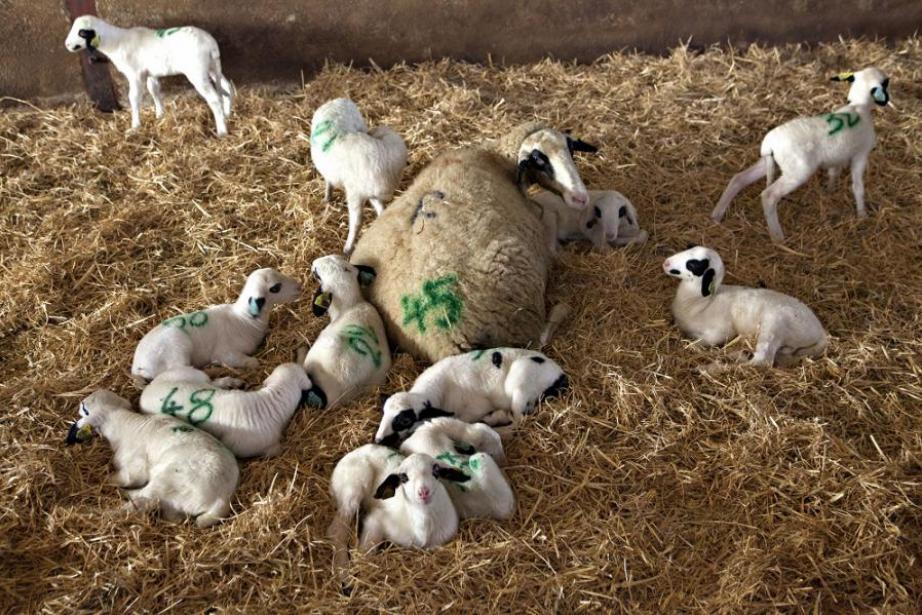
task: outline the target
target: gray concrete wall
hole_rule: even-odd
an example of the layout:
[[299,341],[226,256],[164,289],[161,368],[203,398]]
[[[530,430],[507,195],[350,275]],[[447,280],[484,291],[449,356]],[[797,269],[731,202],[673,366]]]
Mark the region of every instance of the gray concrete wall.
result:
[[[922,26],[922,0],[715,0],[707,3],[682,0],[201,0],[192,3],[175,0],[98,0],[98,14],[118,25],[147,25],[153,27],[192,24],[213,32],[221,46],[225,73],[239,83],[259,81],[299,81],[302,69],[308,75],[329,59],[365,64],[371,57],[380,65],[445,56],[477,61],[492,55],[494,61],[527,62],[546,56],[590,61],[610,51],[626,47],[659,53],[690,37],[693,46],[728,41],[735,44],[833,40],[841,34],[898,38],[912,34]],[[63,0],[0,0],[0,95],[29,99],[72,94],[83,90],[78,59],[67,53],[62,45],[70,24]]]

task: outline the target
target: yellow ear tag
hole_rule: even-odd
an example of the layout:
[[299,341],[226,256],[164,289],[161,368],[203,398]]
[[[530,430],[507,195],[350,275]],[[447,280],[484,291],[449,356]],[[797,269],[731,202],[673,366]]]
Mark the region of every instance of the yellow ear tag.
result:
[[84,442],[91,439],[93,432],[92,425],[86,424],[79,429],[76,436],[78,442]]
[[709,285],[708,289],[709,291],[709,295],[713,295],[715,292],[716,287],[715,280],[712,279]]
[[314,301],[314,304],[325,309],[328,308],[331,302],[331,293],[323,292],[318,294]]
[[90,45],[93,47],[98,48],[99,45],[101,41],[99,35],[97,35],[91,40]]
[[847,81],[852,78],[853,78],[854,74],[853,72],[842,72],[837,75],[838,80],[843,81]]

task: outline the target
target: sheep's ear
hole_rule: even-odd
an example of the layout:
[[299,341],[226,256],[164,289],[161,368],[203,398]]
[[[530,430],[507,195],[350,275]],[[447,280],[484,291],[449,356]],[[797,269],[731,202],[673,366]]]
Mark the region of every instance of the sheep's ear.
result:
[[470,480],[470,476],[459,470],[454,468],[450,468],[438,465],[433,466],[433,475],[437,478],[454,482],[466,482]]
[[844,72],[836,75],[831,78],[831,81],[841,82],[842,81],[850,82],[854,82],[855,78],[853,72]]
[[523,192],[525,192],[527,188],[533,181],[530,176],[535,163],[529,157],[518,162],[516,174],[516,183]]
[[454,416],[454,413],[450,412],[428,405],[418,414],[419,420],[429,420],[440,417],[447,417]]
[[598,151],[598,147],[585,142],[580,139],[573,139],[567,135],[567,144],[571,154],[575,151],[594,153]]
[[702,286],[701,288],[702,296],[706,297],[712,295],[716,289],[715,288],[715,277],[716,273],[713,268],[708,268],[704,273],[702,277]]
[[368,286],[372,284],[376,277],[376,272],[373,267],[365,265],[355,265],[358,270],[358,281],[361,286]]
[[388,499],[394,496],[397,488],[400,484],[400,480],[398,474],[390,474],[378,487],[375,492],[374,497],[376,499]]

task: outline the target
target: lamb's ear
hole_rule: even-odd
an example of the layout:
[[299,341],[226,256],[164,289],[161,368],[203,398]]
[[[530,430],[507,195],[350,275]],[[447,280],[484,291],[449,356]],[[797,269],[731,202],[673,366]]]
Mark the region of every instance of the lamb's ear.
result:
[[450,412],[428,405],[424,409],[419,412],[418,416],[419,420],[429,420],[440,417],[447,417],[454,416],[454,413]]
[[374,497],[376,499],[388,499],[394,496],[397,488],[400,484],[400,480],[398,474],[389,474],[386,478],[378,487],[375,492]]
[[455,482],[466,482],[470,480],[470,476],[459,470],[454,468],[449,468],[436,464],[433,468],[433,475],[437,478]]
[[516,183],[524,193],[533,181],[530,176],[530,173],[535,163],[529,157],[518,162],[516,174]]
[[368,286],[372,284],[376,277],[376,272],[373,267],[365,265],[354,265],[358,270],[358,279],[360,286]]
[[702,277],[702,286],[701,288],[702,296],[706,297],[712,295],[716,289],[715,288],[715,277],[716,273],[713,268],[708,268],[704,273]]
[[594,153],[598,151],[598,147],[585,142],[580,139],[573,139],[567,135],[567,144],[571,154],[575,151]]
[[855,78],[853,73],[849,72],[844,72],[836,75],[831,78],[831,81],[842,82],[840,81],[850,82],[854,82]]

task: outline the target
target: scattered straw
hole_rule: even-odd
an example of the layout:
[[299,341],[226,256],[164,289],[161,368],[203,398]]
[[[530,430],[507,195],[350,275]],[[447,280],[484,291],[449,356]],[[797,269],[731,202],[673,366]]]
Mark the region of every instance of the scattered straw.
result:
[[[920,531],[922,428],[922,295],[920,181],[922,38],[889,47],[872,42],[695,53],[680,47],[667,57],[617,54],[588,67],[548,61],[513,69],[444,62],[366,72],[332,65],[296,93],[242,88],[229,139],[216,141],[206,104],[192,95],[171,96],[163,122],[146,110],[143,131],[126,139],[129,115],[98,116],[86,104],[46,110],[19,108],[0,113],[0,402],[0,610],[199,612],[210,606],[287,613],[294,604],[322,612],[350,607],[408,612],[460,611],[563,612],[619,609],[649,613],[676,611],[916,611],[921,598]],[[65,449],[63,439],[80,397],[100,386],[137,398],[127,378],[133,348],[146,329],[174,313],[232,299],[248,270],[270,265],[307,279],[312,258],[339,250],[347,229],[345,205],[326,206],[302,136],[317,105],[342,93],[354,98],[374,124],[385,123],[404,133],[412,149],[407,181],[442,148],[495,136],[534,116],[602,145],[601,154],[578,161],[589,187],[615,187],[633,199],[652,238],[647,245],[602,255],[570,247],[552,274],[549,305],[565,298],[576,308],[549,351],[571,374],[573,393],[542,408],[507,450],[519,508],[512,521],[465,521],[457,539],[429,554],[394,548],[354,560],[355,592],[344,598],[330,578],[330,551],[322,534],[333,513],[326,489],[332,466],[343,453],[370,438],[378,416],[377,391],[332,414],[303,410],[291,421],[280,457],[244,463],[232,520],[210,531],[111,513],[121,497],[106,481],[111,452],[104,443]],[[874,63],[890,73],[896,110],[876,112],[879,141],[866,179],[872,216],[859,222],[845,181],[831,194],[816,179],[780,206],[789,250],[771,246],[754,186],[739,196],[722,227],[709,222],[709,212],[731,175],[756,159],[761,134],[781,121],[838,106],[847,91],[827,76]],[[676,285],[660,273],[661,258],[692,240],[719,249],[729,269],[728,283],[767,283],[812,305],[834,338],[827,357],[791,370],[736,369],[712,378],[694,371],[717,354],[688,344],[671,325],[668,307]],[[260,368],[242,374],[254,385],[323,327],[305,301],[276,313]],[[422,367],[401,355],[382,393],[407,386]]]

